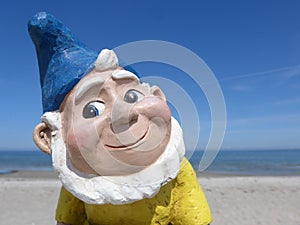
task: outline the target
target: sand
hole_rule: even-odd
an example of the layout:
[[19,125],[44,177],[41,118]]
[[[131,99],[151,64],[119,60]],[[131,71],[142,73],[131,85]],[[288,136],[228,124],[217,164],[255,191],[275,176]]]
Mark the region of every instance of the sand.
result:
[[199,179],[209,202],[214,219],[212,224],[221,225],[300,225],[300,177],[218,177],[216,178],[201,178]]
[[[300,177],[257,177],[251,176],[247,177],[233,176],[222,177],[205,175],[205,177],[200,177],[199,180],[206,195],[212,211],[214,219],[213,225],[256,225],[260,224],[267,225],[300,225]],[[60,188],[60,183],[52,172],[17,172],[10,174],[0,176],[0,225],[14,224],[15,225],[51,225],[55,224],[54,215]]]

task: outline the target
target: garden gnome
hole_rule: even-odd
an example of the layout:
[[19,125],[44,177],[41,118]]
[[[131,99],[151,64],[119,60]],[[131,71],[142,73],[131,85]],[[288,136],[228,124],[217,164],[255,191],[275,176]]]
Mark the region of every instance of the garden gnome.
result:
[[57,206],[56,219],[58,224],[81,225],[111,225],[152,225],[156,224],[167,225],[208,225],[212,219],[207,202],[192,167],[184,156],[185,152],[181,128],[177,121],[172,117],[163,92],[157,87],[142,83],[137,75],[129,68],[121,66],[115,52],[104,48],[99,54],[87,48],[63,24],[50,14],[43,12],[37,14],[29,21],[28,28],[37,53],[42,93],[43,111],[42,122],[35,127],[33,136],[36,144],[42,151],[51,154],[54,169],[63,185]]

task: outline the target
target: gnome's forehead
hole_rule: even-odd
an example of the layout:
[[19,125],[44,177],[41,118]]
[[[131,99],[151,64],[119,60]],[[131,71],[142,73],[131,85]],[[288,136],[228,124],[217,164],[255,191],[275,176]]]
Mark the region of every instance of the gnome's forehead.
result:
[[42,90],[43,111],[46,112],[58,110],[65,97],[82,78],[94,68],[99,72],[111,69],[116,69],[118,66],[118,58],[112,50],[105,49],[100,52],[100,54],[87,48],[84,44],[79,41],[71,31],[52,15],[45,12],[42,12],[35,15],[28,23],[28,30],[36,49],[38,60],[40,75],[40,82]]

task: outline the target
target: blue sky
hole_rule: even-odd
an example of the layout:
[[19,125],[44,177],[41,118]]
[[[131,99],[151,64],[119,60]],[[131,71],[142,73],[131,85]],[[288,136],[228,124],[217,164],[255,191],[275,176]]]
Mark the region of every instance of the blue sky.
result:
[[[0,98],[1,102],[0,121],[0,150],[17,149],[36,149],[31,137],[33,128],[39,121],[42,111],[37,62],[35,51],[27,32],[27,22],[36,12],[47,11],[53,14],[71,29],[81,41],[85,43],[88,47],[97,51],[103,48],[113,48],[125,43],[142,40],[162,40],[176,43],[189,49],[201,57],[214,73],[223,91],[227,109],[227,128],[222,149],[300,149],[300,5],[299,1],[177,1],[89,1],[10,1],[2,2],[0,9],[0,25],[1,29],[0,44],[0,60],[1,64],[0,83]],[[191,97],[200,100],[195,104],[199,110],[201,127],[199,147],[203,148],[207,142],[210,126],[210,113],[204,96],[186,80]],[[150,68],[152,73],[164,74],[170,78],[170,73],[180,77],[180,72],[162,65],[137,65],[136,68],[143,72]],[[186,140],[188,146],[190,140]]]

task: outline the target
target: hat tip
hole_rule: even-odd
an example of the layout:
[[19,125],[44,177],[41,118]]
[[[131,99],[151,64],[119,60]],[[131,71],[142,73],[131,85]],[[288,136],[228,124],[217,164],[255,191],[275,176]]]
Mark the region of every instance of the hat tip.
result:
[[45,19],[49,14],[50,16],[50,14],[44,11],[42,12],[38,12],[35,16],[39,19]]
[[50,25],[51,24],[60,23],[52,14],[45,12],[39,12],[33,16],[29,21],[28,24],[28,28],[29,30],[34,27],[40,27],[38,28],[42,29]]

